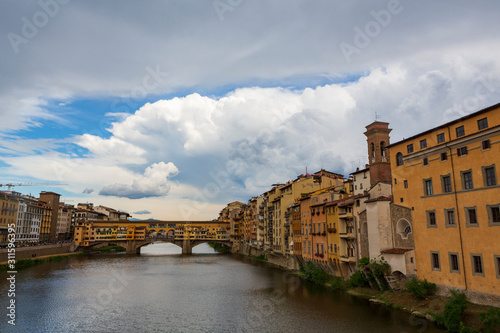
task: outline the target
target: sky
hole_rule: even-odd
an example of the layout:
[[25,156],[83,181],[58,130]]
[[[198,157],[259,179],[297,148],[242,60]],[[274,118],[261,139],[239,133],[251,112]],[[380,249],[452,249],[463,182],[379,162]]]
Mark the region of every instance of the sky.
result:
[[391,123],[391,143],[500,102],[500,1],[444,1],[333,1],[267,0],[152,1],[43,0],[39,1],[0,1],[0,184],[27,183],[50,185],[14,187],[16,191],[37,196],[41,190],[58,192],[66,203],[90,202],[126,211],[138,219],[189,220],[212,220],[229,201],[245,201],[268,190],[273,184],[295,179],[298,175],[323,169],[347,175],[367,162],[365,126],[376,120]]

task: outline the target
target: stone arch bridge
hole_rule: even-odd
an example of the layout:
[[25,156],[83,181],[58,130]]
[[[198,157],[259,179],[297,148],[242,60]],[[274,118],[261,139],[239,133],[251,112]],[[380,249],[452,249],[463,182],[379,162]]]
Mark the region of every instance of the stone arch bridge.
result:
[[75,227],[74,244],[87,251],[98,245],[115,244],[126,248],[127,253],[139,253],[141,247],[159,241],[169,242],[181,247],[183,254],[191,254],[194,246],[204,243],[213,242],[225,245],[232,246],[229,237],[230,223],[223,221],[127,221],[100,221],[78,221]]
[[220,244],[221,245],[231,246],[231,242],[228,240],[200,239],[186,239],[180,240],[164,238],[150,238],[152,239],[138,240],[104,240],[92,242],[89,246],[82,246],[82,248],[86,250],[90,250],[98,245],[102,246],[106,246],[108,244],[115,244],[123,247],[126,249],[126,253],[131,254],[140,254],[140,247],[146,246],[155,242],[166,242],[171,243],[178,246],[182,248],[182,254],[192,254],[192,248],[198,245],[211,242]]

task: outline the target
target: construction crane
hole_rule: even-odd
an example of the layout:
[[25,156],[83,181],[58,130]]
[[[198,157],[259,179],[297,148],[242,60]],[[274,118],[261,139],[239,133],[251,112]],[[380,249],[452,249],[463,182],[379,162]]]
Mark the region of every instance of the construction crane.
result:
[[12,190],[13,187],[22,186],[58,186],[69,185],[67,184],[54,183],[50,184],[46,183],[47,184],[28,183],[10,183],[8,184],[0,184],[0,188],[3,187],[7,187],[9,191]]

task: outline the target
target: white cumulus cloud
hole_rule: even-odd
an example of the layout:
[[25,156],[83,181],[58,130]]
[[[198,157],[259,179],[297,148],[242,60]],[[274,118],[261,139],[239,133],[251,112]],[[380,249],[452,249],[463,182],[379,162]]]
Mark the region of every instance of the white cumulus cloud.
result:
[[139,199],[149,197],[157,197],[166,196],[170,189],[170,183],[168,178],[176,175],[179,171],[175,165],[171,162],[167,163],[161,162],[153,164],[146,169],[143,176],[138,177],[134,179],[131,185],[125,184],[119,184],[117,183],[105,186],[99,193],[100,195],[109,196],[125,197],[132,199]]

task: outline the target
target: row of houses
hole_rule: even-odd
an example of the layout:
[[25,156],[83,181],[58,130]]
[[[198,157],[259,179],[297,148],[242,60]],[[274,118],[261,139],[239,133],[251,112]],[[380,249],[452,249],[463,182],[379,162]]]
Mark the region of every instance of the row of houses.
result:
[[75,246],[90,246],[94,244],[102,242],[123,241],[166,240],[164,241],[183,240],[189,240],[194,241],[198,240],[209,241],[228,241],[229,223],[217,221],[138,221],[116,220],[89,220],[87,221],[79,220],[76,225],[74,235]]
[[348,177],[323,170],[310,174],[306,173],[289,182],[273,184],[269,190],[245,203],[232,201],[221,212],[218,220],[230,222],[230,238],[235,246],[246,245],[278,255],[294,256],[302,260],[317,262],[335,275],[346,278],[356,271],[360,259],[364,257],[387,261],[391,267],[391,278],[402,279],[409,276],[416,276],[447,288],[459,288],[467,291],[473,297],[500,296],[500,188],[496,166],[500,161],[500,103],[391,144],[389,123],[376,121],[368,125],[364,134],[367,141],[368,165],[352,172]]
[[60,194],[52,192],[42,191],[38,198],[12,191],[2,191],[0,195],[0,246],[6,246],[8,243],[8,238],[9,228],[14,229],[16,236],[16,244],[20,246],[52,243],[60,241],[72,240],[77,221],[105,221],[110,220],[114,221],[127,220],[131,216],[127,213],[103,206],[98,206],[94,207],[92,203],[83,203],[79,204],[75,207],[60,201]]

